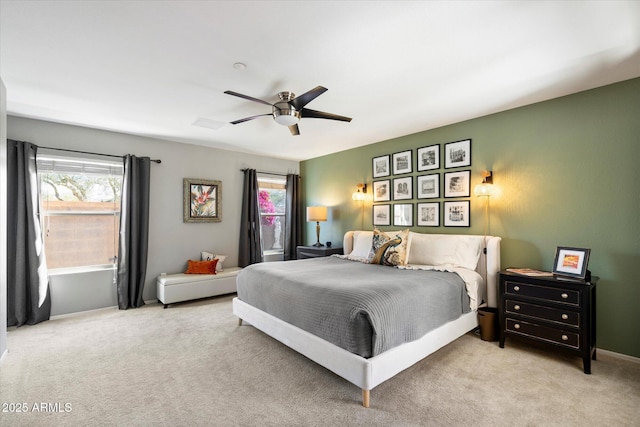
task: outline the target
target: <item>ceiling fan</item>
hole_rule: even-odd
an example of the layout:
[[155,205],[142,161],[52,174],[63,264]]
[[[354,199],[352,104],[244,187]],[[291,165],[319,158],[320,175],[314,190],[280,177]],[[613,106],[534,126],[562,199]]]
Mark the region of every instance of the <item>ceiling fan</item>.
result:
[[350,122],[352,119],[348,117],[333,114],[304,108],[309,103],[317,97],[329,89],[319,86],[301,95],[296,97],[293,92],[284,91],[277,94],[280,100],[273,104],[266,101],[232,91],[227,90],[223,93],[268,105],[272,107],[272,112],[248,117],[230,122],[235,125],[241,123],[265,116],[272,116],[277,123],[288,127],[292,135],[300,135],[298,123],[301,118],[318,118]]

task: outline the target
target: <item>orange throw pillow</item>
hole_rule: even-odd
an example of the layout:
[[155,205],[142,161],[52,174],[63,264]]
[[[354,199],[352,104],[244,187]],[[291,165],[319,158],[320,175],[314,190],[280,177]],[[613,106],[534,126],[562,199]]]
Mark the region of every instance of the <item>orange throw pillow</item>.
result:
[[216,266],[218,261],[219,260],[215,259],[210,261],[200,261],[188,260],[188,268],[185,274],[216,274]]

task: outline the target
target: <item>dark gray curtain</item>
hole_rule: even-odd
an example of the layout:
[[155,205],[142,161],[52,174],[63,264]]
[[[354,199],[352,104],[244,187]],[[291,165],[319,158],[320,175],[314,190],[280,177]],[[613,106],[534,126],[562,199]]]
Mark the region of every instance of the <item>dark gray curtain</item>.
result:
[[284,245],[284,261],[297,259],[297,246],[302,245],[302,210],[300,200],[300,176],[295,174],[287,174],[286,181],[286,219]]
[[26,142],[8,140],[7,193],[8,204],[7,215],[7,326],[31,325],[50,319],[51,304],[44,246],[39,217],[39,196],[36,163],[37,146]]
[[137,308],[144,305],[143,296],[147,265],[149,218],[150,157],[138,157],[127,154],[124,158],[124,173],[121,203],[121,208],[117,281],[117,291],[118,305],[120,309]]
[[257,173],[255,169],[244,169],[243,198],[241,217],[239,249],[239,259],[238,263],[240,267],[245,267],[251,264],[262,262],[263,260],[262,244],[260,234],[260,215],[258,201],[258,186]]

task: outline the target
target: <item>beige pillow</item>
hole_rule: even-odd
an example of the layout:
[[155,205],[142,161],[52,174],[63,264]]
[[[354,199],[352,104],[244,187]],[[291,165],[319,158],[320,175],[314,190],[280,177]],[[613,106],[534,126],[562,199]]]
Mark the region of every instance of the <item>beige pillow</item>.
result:
[[216,272],[220,272],[224,271],[223,267],[223,263],[226,258],[226,256],[222,255],[218,255],[208,252],[201,252],[201,260],[204,261],[211,261],[215,259],[218,260],[216,267]]

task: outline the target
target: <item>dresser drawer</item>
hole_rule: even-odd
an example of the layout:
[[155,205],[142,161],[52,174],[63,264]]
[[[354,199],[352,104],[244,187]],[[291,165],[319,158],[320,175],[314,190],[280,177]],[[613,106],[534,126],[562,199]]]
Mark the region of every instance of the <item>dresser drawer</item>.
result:
[[535,318],[558,323],[559,324],[575,327],[580,327],[580,313],[578,312],[546,307],[507,299],[505,302],[505,307],[506,313],[511,313]]
[[544,286],[527,284],[518,282],[508,281],[505,284],[505,294],[518,295],[549,301],[572,305],[576,307],[580,305],[580,292],[575,290],[569,290],[560,288],[548,287]]
[[522,321],[510,318],[506,318],[506,331],[520,335],[536,338],[545,341],[550,342],[570,348],[575,349],[580,349],[580,334],[578,333],[566,331]]

